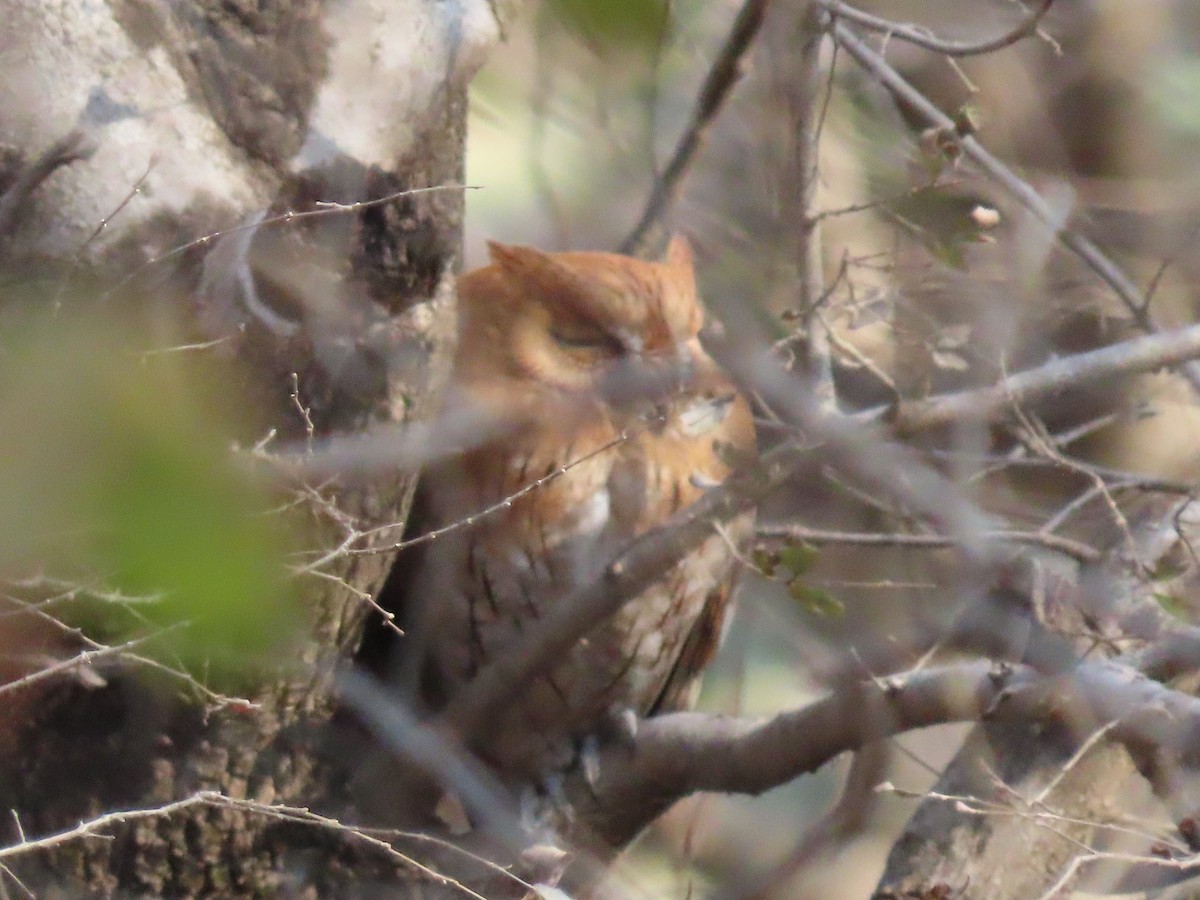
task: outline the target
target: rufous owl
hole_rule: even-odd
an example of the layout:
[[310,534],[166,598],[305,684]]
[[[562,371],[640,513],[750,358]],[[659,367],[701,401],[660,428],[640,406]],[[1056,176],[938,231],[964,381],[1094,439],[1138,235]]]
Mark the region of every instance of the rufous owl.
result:
[[[662,263],[605,253],[547,253],[528,247],[490,243],[491,264],[459,278],[459,343],[441,415],[477,417],[479,431],[468,447],[438,461],[422,474],[410,534],[472,521],[402,553],[380,599],[399,613],[402,626],[391,677],[406,684],[420,710],[432,715],[483,667],[506,652],[532,621],[600,574],[620,549],[727,477],[732,456],[753,451],[756,440],[748,405],[697,339],[705,316],[696,291],[691,252],[685,238],[674,238]],[[629,710],[641,717],[691,705],[698,675],[716,650],[737,574],[735,543],[751,523],[745,518],[712,537],[586,637],[516,700],[480,749],[481,756],[506,778],[536,778],[567,764],[585,737]],[[625,376],[657,373],[657,380]]]

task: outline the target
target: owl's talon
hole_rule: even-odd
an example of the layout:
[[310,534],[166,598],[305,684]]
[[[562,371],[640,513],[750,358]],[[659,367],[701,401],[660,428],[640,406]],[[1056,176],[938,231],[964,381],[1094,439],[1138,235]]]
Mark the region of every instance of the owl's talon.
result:
[[612,707],[608,710],[603,721],[600,731],[602,737],[616,741],[627,749],[631,748],[636,738],[638,732],[640,719],[635,709],[629,706]]
[[526,832],[535,833],[539,820],[539,813],[540,799],[534,785],[528,783],[522,784],[518,792],[518,815],[520,823]]
[[542,786],[547,799],[555,812],[569,825],[573,824],[575,819],[574,811],[568,798],[565,787],[565,775],[561,772],[551,772],[543,777]]
[[618,712],[615,720],[617,727],[617,734],[620,739],[629,746],[633,744],[637,736],[639,725],[639,718],[635,710],[628,706]]
[[580,755],[580,761],[583,774],[587,785],[594,790],[599,782],[600,774],[600,748],[599,741],[595,735],[587,735],[581,740]]
[[565,779],[562,773],[556,772],[545,775],[538,782],[525,782],[518,791],[519,820],[527,835],[549,839],[572,826],[575,820],[574,811],[567,797],[565,789]]
[[552,843],[539,843],[526,848],[519,856],[518,867],[520,875],[527,881],[535,884],[535,892],[540,897],[568,897],[555,887],[561,879],[573,855]]

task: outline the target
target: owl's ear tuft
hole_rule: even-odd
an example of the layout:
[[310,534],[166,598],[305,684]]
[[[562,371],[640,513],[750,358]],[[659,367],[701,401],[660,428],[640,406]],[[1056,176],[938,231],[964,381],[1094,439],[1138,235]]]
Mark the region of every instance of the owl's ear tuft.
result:
[[559,264],[554,259],[552,255],[530,246],[506,244],[488,240],[487,244],[491,260],[496,265],[512,274],[535,273],[551,268],[558,268]]
[[506,244],[490,241],[488,247],[493,264],[516,282],[525,285],[533,291],[534,296],[558,297],[564,293],[577,293],[586,287],[578,273],[555,255],[529,246]]
[[693,252],[688,240],[683,234],[676,234],[670,239],[667,249],[664,262],[673,267],[692,271],[694,267],[693,262]]

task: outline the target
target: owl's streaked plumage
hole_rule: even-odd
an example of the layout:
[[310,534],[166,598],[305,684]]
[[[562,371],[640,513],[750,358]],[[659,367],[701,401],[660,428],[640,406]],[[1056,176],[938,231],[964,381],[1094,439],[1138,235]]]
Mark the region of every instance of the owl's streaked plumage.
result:
[[[572,467],[489,515],[409,551],[419,555],[399,562],[381,600],[399,610],[405,629],[392,677],[406,683],[426,711],[434,711],[553,604],[601,574],[606,563],[627,543],[700,496],[729,473],[727,445],[746,453],[755,447],[749,406],[706,354],[697,337],[703,321],[687,243],[677,237],[660,264],[604,253],[546,253],[527,247],[490,244],[492,263],[459,279],[460,343],[444,404],[445,413],[473,412],[496,427],[469,450],[441,461],[422,474],[415,534],[474,516],[566,464]],[[504,777],[535,777],[569,761],[575,742],[624,709],[643,715],[689,705],[696,676],[715,650],[735,577],[735,555],[723,536],[715,535],[581,642],[515,702],[480,752]],[[631,374],[664,373],[652,397]]]

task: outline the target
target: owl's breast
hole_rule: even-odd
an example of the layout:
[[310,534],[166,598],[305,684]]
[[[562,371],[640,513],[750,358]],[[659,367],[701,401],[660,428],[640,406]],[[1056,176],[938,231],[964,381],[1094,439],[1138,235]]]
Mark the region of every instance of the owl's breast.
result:
[[421,603],[437,605],[434,650],[448,677],[455,681],[466,679],[562,597],[599,574],[608,558],[629,534],[613,513],[612,471],[619,461],[609,434],[598,433],[555,442],[552,435],[528,435],[522,443],[481,448],[451,467],[439,467],[425,482],[437,529],[472,520],[429,545],[423,561]]
[[[731,403],[705,398],[673,406],[659,429],[631,429],[623,439],[614,427],[580,431],[567,440],[551,432],[527,435],[524,443],[480,449],[454,468],[441,468],[424,487],[434,497],[439,527],[473,518],[473,522],[428,545],[421,584],[429,658],[447,696],[516,644],[549,611],[592,582],[630,541],[668,518],[728,473],[717,447],[728,435]],[[730,585],[733,559],[723,538],[714,535],[692,554],[664,570],[663,577],[585,637],[552,670],[537,680],[516,704],[488,753],[507,771],[543,769],[570,748],[572,738],[592,728],[611,711],[630,709],[643,716],[657,706],[698,621],[711,608],[719,618]]]

